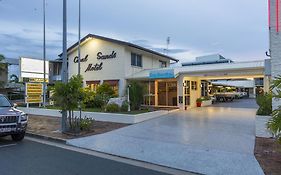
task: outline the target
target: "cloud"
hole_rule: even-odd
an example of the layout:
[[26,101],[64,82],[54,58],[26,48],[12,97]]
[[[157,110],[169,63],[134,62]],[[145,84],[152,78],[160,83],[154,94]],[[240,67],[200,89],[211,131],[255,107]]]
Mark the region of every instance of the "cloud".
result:
[[[101,1],[93,0],[84,0],[82,3],[82,37],[89,33],[97,34],[118,39],[126,39],[140,45],[163,53],[165,47],[165,37],[170,36],[172,40],[170,45],[169,54],[184,60],[188,59],[192,59],[197,55],[208,53],[220,53],[229,57],[234,57],[240,60],[255,58],[265,58],[264,53],[268,48],[267,7],[267,1],[247,0],[237,0],[233,1],[217,0],[209,1],[187,0],[133,0],[125,0],[119,1],[105,0]],[[35,57],[41,57],[42,31],[42,1],[34,0],[23,1],[17,0],[2,0],[0,3],[0,33],[17,36],[19,38],[0,40],[0,52],[11,57],[16,57],[27,54],[38,55]],[[49,0],[46,11],[47,43],[47,55],[51,58],[56,58],[61,51],[62,39],[62,1]],[[68,45],[70,46],[77,41],[78,10],[77,5],[78,1],[68,1]],[[135,9],[144,9],[145,13],[138,13]]]

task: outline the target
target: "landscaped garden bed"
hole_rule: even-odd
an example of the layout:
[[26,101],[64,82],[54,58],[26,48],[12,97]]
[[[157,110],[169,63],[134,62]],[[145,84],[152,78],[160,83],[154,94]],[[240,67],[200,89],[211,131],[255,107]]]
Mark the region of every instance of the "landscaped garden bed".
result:
[[258,137],[256,138],[255,151],[255,156],[261,166],[263,170],[266,175],[280,175],[281,171],[281,144],[278,143],[275,139],[267,138],[262,138]]
[[61,125],[60,122],[60,118],[56,117],[41,116],[29,115],[29,121],[28,125],[27,132],[32,134],[44,136],[54,138],[66,140],[64,139],[71,139],[76,138],[93,135],[105,133],[114,130],[127,126],[129,125],[127,124],[120,123],[106,122],[98,121],[94,121],[90,130],[86,131],[82,131],[78,134],[70,133],[72,134],[66,134],[61,132],[60,129]]

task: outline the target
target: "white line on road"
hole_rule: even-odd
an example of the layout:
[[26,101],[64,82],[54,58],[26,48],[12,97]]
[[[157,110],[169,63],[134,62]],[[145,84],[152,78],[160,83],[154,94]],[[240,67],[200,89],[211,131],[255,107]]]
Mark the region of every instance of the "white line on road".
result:
[[11,147],[12,146],[16,146],[18,144],[7,144],[5,145],[0,145],[0,148]]
[[57,143],[45,140],[37,139],[38,138],[24,137],[28,140],[56,147],[85,154],[111,160],[127,164],[152,170],[165,173],[177,175],[195,175],[198,173],[193,173],[175,169],[158,165],[152,164],[145,162],[129,159],[117,156],[107,154],[90,150],[80,148],[67,145],[59,143]]

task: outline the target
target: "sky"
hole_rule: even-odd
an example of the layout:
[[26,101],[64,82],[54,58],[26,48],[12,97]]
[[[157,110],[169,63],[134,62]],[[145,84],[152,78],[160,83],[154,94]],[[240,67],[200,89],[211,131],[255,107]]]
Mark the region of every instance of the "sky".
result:
[[[267,0],[237,0],[233,1],[225,0],[123,0],[81,0],[82,4],[81,29],[81,35],[82,37],[90,33],[121,40],[133,43],[156,51],[163,52],[166,47],[166,39],[170,36],[169,55],[178,59],[182,62],[194,61],[195,57],[205,55],[218,53],[227,58],[237,61],[260,60],[266,58],[265,51],[268,50],[267,4]],[[43,0],[0,0],[0,53],[5,55],[8,58],[17,58],[21,56],[39,58],[43,58]],[[47,59],[56,59],[62,51],[62,0],[46,0],[46,45]],[[68,47],[78,41],[78,0],[67,0],[68,43]]]

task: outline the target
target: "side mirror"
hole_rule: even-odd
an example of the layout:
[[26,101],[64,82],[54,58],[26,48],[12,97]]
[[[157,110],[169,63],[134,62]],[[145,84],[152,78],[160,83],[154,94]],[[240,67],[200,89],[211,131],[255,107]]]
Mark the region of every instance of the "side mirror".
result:
[[16,108],[19,106],[15,103],[13,103],[13,107]]

